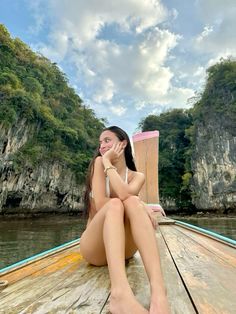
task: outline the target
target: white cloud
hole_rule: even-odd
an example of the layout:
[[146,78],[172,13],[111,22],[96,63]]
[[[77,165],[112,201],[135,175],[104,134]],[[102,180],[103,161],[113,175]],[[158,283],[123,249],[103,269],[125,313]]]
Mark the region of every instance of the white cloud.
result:
[[136,101],[135,107],[137,111],[139,111],[143,109],[146,105],[144,101],[138,101],[137,103]]
[[104,0],[96,1],[92,0],[82,1],[73,0],[69,1],[65,0],[60,0],[60,3],[56,0],[49,0],[50,14],[54,15],[56,28],[61,28],[72,35],[71,37],[77,37],[77,44],[82,46],[89,41],[94,40],[104,26],[112,23],[116,23],[125,30],[134,31],[139,33],[148,28],[152,27],[161,22],[166,18],[166,11],[165,9],[159,0],[145,0],[147,1],[139,0],[134,1],[132,0],[122,0],[116,1]]
[[197,9],[200,14],[201,18],[207,23],[210,21],[214,20],[227,19],[227,17],[230,13],[236,9],[236,5],[235,0],[223,0],[225,1],[219,0],[197,0],[196,3]]
[[194,71],[193,76],[198,77],[203,77],[201,76],[205,75],[205,68],[201,66],[199,66],[195,72]]
[[[115,83],[117,88],[117,92],[125,94],[126,96],[135,97],[140,100],[145,101],[158,101],[159,97],[167,93],[171,83],[170,81],[173,75],[170,69],[164,65],[169,52],[177,43],[178,36],[176,36],[167,31],[156,28],[153,30],[144,34],[147,35],[137,39],[137,43],[128,46],[122,45],[119,48],[119,54],[113,54],[113,44],[110,43],[105,49],[102,54],[105,57],[96,61],[97,57],[93,55],[94,62],[102,75],[111,77]],[[92,54],[95,54],[94,49]]]
[[120,116],[124,115],[127,110],[128,109],[120,105],[116,105],[118,106],[111,106],[110,108],[111,110],[115,115]]
[[194,96],[194,90],[190,89],[191,88],[177,87],[171,86],[167,94],[160,96],[157,102],[156,103],[154,102],[149,104],[149,107],[154,107],[158,106],[159,110],[163,111],[164,109],[177,108],[187,108],[191,107],[189,103],[187,101],[188,99]]
[[[103,0],[99,1],[89,0],[85,1],[47,0],[47,10],[49,27],[48,44],[42,44],[38,46],[41,52],[56,62],[65,61],[74,66],[77,80],[76,85],[84,87],[83,95],[98,113],[104,116],[109,108],[116,117],[128,115],[133,109],[140,114],[148,109],[152,110],[158,106],[159,110],[172,107],[177,108],[190,107],[186,100],[193,96],[194,92],[205,79],[205,70],[212,60],[228,53],[233,53],[236,48],[236,37],[232,35],[232,30],[236,28],[234,16],[236,11],[228,9],[222,13],[222,1],[201,0],[195,1],[198,14],[202,24],[202,30],[191,40],[187,40],[183,34],[177,34],[165,28],[178,23],[181,16],[180,8],[170,8],[169,12],[162,4],[160,0],[125,0],[115,1]],[[121,101],[121,98],[131,100],[124,105]],[[202,61],[201,57],[207,54],[207,58]],[[233,2],[228,0],[232,6]]]
[[198,43],[199,43],[205,39],[205,37],[209,36],[209,34],[213,32],[213,27],[208,25],[206,25],[203,30],[201,34],[197,36],[196,41]]
[[35,35],[39,33],[45,25],[45,16],[42,11],[41,8],[41,0],[35,0],[33,1],[27,0],[27,5],[28,3],[29,8],[33,13],[33,15],[35,23],[29,27],[29,31],[30,33]]
[[[99,8],[94,2],[89,1],[83,4],[73,1],[68,2],[68,6],[65,10],[65,4],[63,0],[55,7],[55,1],[51,1],[51,8],[55,9],[53,13],[60,24],[56,21],[52,28],[53,30],[49,35],[49,41],[53,46],[43,46],[39,47],[42,53],[58,62],[66,58],[72,62],[77,68],[78,79],[82,79],[84,84],[90,87],[91,95],[88,96],[96,102],[101,104],[105,102],[111,102],[114,96],[123,94],[130,97],[135,97],[136,101],[149,102],[167,101],[167,95],[171,86],[171,79],[173,75],[170,68],[166,67],[165,64],[171,50],[175,47],[180,36],[174,34],[167,30],[162,30],[155,25],[164,19],[166,12],[159,1],[129,1],[123,6],[120,4],[118,9],[111,11],[110,2],[103,1],[99,4]],[[129,32],[133,31],[133,36],[136,40],[129,44],[117,43],[97,37],[104,25],[109,23],[126,23]],[[138,13],[138,17],[133,17]],[[79,11],[78,15],[74,14]]]
[[57,34],[53,33],[49,34],[48,38],[49,42],[53,43],[53,45],[48,45],[41,42],[36,45],[32,46],[34,50],[38,51],[51,60],[55,61],[56,62],[61,62],[66,56],[69,48],[68,43],[68,39],[69,41],[68,35],[65,33],[61,32]]
[[195,48],[203,53],[208,53],[216,56],[220,54],[224,56],[226,52],[230,54],[236,54],[236,38],[233,34],[233,32],[236,28],[236,4],[235,0],[227,0],[223,1],[219,0],[199,0],[197,4],[198,9],[200,17],[202,21],[206,25],[201,33],[195,37]]
[[173,17],[174,20],[177,19],[178,15],[179,17],[179,12],[174,8],[173,8],[171,13]]
[[207,68],[214,65],[219,62],[220,62],[221,59],[226,59],[230,57],[234,56],[234,60],[236,54],[232,54],[232,51],[226,49],[224,53],[221,53],[217,54],[213,57],[208,60],[207,64]]
[[114,87],[114,83],[109,79],[105,79],[105,80],[100,83],[102,83],[99,90],[99,88],[98,88],[93,98],[97,103],[108,102],[111,100],[112,100],[115,90]]
[[[188,102],[186,101],[190,98],[194,96],[194,90],[190,89],[191,88],[176,87],[172,87],[172,88],[169,93],[167,99],[167,103],[173,105],[170,107],[177,108],[189,108],[190,106]],[[171,102],[172,100],[172,104]]]

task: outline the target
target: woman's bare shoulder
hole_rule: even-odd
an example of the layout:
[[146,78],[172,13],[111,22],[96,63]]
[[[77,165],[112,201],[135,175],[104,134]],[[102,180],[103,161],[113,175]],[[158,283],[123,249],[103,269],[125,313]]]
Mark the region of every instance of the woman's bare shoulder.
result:
[[95,163],[101,163],[102,161],[102,156],[97,156],[95,159]]
[[102,156],[98,156],[95,158],[94,165],[95,167],[99,167],[103,165],[102,158]]

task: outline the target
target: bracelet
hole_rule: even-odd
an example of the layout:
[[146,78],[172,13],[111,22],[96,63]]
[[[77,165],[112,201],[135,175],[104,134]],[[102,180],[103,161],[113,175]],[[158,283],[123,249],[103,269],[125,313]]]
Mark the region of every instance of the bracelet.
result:
[[111,169],[113,169],[117,171],[117,168],[113,166],[108,166],[108,167],[104,169],[104,172],[107,177],[107,171]]

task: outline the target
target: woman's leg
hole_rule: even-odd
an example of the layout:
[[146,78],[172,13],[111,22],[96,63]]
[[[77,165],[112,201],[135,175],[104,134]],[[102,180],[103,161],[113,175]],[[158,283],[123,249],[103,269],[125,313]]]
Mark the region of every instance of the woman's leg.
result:
[[151,287],[151,302],[150,313],[160,313],[165,314],[169,312],[165,290],[164,283],[161,271],[160,259],[157,244],[154,230],[150,219],[147,214],[143,205],[140,200],[137,196],[132,196],[123,202],[125,209],[125,213],[128,217],[130,222],[133,238],[141,255],[144,265],[148,275]]
[[111,208],[116,209],[116,199],[112,199],[104,205],[96,214],[91,221],[82,235],[80,241],[80,251],[86,261],[95,266],[100,266],[107,265],[106,253],[103,238],[103,229],[106,212]]
[[90,263],[98,266],[108,264],[111,283],[111,292],[110,311],[119,314],[126,313],[128,314],[133,313],[137,314],[148,313],[135,299],[126,277],[125,264],[125,236],[126,238],[124,222],[124,207],[122,203],[119,199],[112,199],[107,203],[105,204],[103,208],[98,211],[85,231],[82,236],[80,246],[81,252],[85,259]]

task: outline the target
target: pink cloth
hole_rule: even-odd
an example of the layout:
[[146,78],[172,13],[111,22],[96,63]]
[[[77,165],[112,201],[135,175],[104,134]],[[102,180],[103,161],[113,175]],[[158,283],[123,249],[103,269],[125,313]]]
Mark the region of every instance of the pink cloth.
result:
[[133,142],[135,142],[151,138],[155,137],[159,137],[159,131],[149,131],[145,132],[142,132],[135,134],[132,136]]

